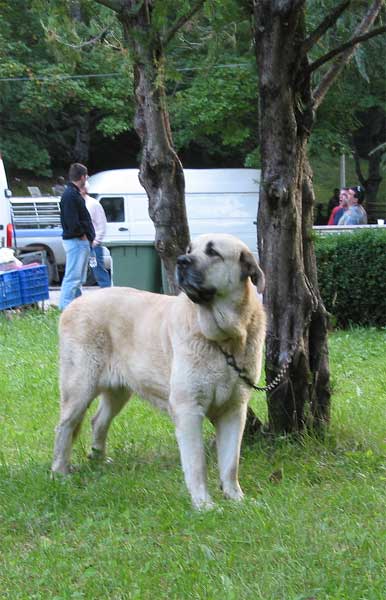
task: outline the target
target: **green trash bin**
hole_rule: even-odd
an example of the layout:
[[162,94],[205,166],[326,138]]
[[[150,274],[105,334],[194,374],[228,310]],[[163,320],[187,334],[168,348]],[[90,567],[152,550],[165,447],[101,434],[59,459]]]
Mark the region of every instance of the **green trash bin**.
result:
[[160,293],[162,288],[161,262],[154,246],[154,242],[124,241],[116,242],[104,243],[110,251],[113,265],[113,285],[118,286],[132,287],[153,292]]

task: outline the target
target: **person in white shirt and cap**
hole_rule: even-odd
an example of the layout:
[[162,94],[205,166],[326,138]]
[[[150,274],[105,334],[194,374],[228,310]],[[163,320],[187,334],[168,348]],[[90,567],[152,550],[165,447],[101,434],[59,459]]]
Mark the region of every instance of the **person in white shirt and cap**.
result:
[[90,265],[98,285],[102,288],[111,286],[111,277],[109,271],[105,268],[102,244],[103,239],[105,235],[107,222],[104,210],[99,201],[87,194],[87,184],[81,189],[81,193],[85,200],[87,210],[90,214],[95,231],[95,238],[92,244],[90,256]]

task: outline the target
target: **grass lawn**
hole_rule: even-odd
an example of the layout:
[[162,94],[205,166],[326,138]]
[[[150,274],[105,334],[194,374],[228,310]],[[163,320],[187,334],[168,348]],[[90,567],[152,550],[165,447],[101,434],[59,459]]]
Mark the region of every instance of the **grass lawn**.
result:
[[[260,442],[243,448],[239,479],[247,497],[241,506],[223,500],[217,488],[216,460],[212,445],[213,432],[208,425],[206,432],[210,485],[218,509],[205,513],[194,513],[184,484],[177,447],[169,419],[138,400],[133,400],[112,426],[108,444],[112,465],[91,467],[88,462],[89,421],[84,427],[74,453],[74,462],[81,466],[78,472],[65,480],[50,481],[49,471],[55,426],[58,417],[57,352],[57,311],[51,310],[46,314],[30,312],[7,321],[0,312],[0,599],[108,599],[302,600],[386,600],[386,330],[362,329],[332,333],[330,342],[331,364],[334,392],[332,420],[329,434],[323,442],[309,437],[298,444],[285,439]],[[264,417],[264,397],[255,397],[254,408]],[[277,481],[269,475],[282,468],[283,478]]]

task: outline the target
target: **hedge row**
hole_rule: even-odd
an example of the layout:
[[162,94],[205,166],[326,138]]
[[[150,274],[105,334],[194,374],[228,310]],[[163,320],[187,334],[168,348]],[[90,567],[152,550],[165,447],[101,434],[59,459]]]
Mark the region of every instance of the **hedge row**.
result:
[[364,231],[317,236],[315,240],[315,248],[318,270],[318,275],[320,291],[327,310],[332,314],[334,323],[339,327],[346,327],[351,324],[379,326],[386,326],[386,231],[382,229],[372,229]]

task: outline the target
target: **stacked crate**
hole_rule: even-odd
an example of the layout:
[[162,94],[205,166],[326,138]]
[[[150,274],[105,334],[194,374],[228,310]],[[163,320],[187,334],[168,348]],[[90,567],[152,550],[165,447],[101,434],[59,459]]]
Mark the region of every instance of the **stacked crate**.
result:
[[49,298],[48,273],[47,265],[29,266],[9,271],[0,272],[0,310],[14,308],[23,305],[35,303]]
[[20,285],[19,272],[18,270],[12,270],[8,271],[0,272],[0,310],[2,310],[16,307],[21,305],[22,301]]

